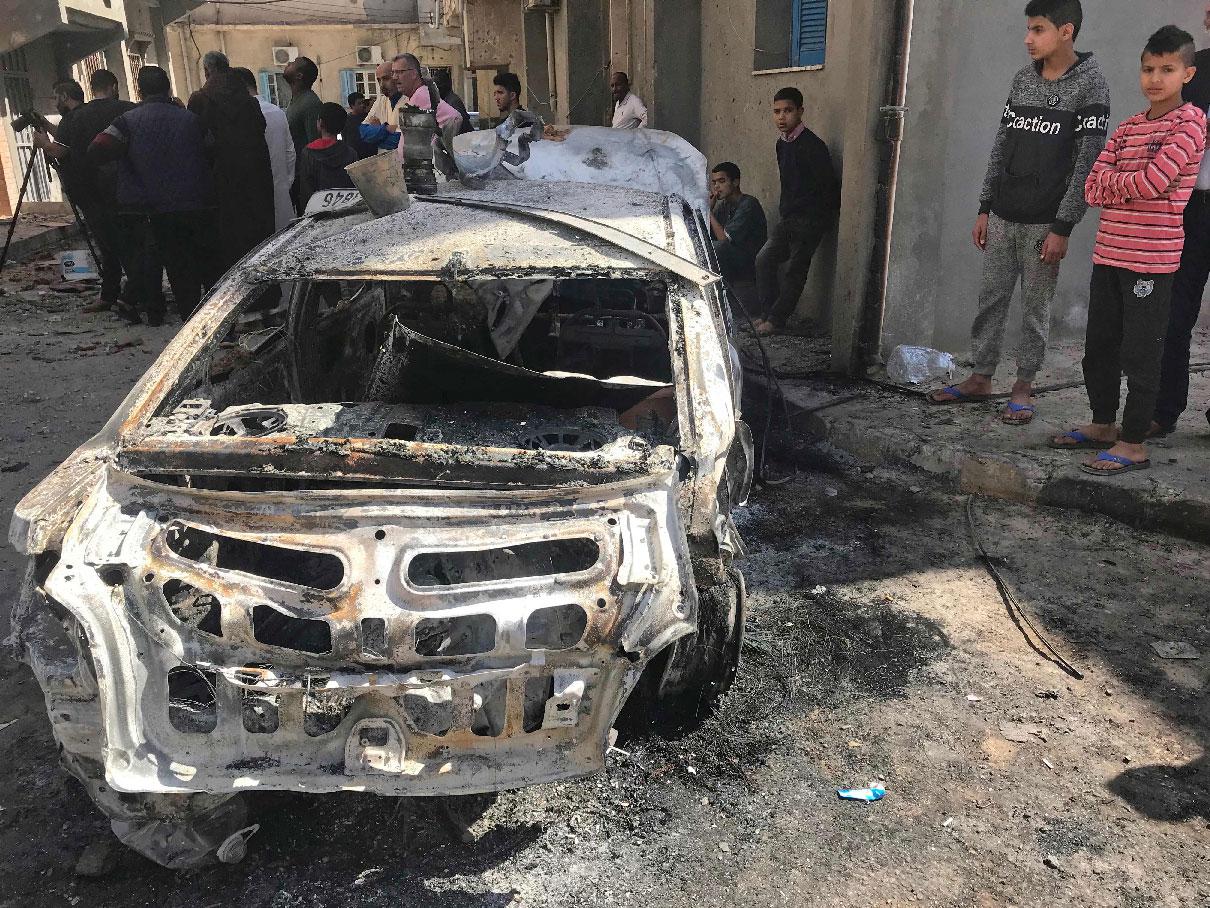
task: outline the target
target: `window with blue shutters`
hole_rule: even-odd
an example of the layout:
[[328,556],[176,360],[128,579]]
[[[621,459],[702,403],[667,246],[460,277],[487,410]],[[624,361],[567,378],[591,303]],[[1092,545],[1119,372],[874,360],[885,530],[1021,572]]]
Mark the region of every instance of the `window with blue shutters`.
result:
[[813,66],[823,66],[825,58],[828,0],[794,0],[792,27],[791,49],[793,58],[791,65],[800,67]]
[[824,66],[825,59],[828,6],[827,0],[756,0],[753,69],[757,72],[775,71]]

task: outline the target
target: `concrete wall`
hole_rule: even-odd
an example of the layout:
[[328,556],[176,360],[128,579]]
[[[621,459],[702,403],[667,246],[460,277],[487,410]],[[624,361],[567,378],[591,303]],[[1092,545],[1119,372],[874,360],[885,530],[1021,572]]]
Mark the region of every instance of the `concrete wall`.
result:
[[[826,240],[816,257],[798,314],[825,330],[840,331],[848,339],[864,285],[864,270],[867,265],[876,157],[870,144],[877,128],[877,112],[890,56],[889,41],[893,4],[885,0],[856,0],[829,3],[827,59],[823,68],[756,72],[752,70],[758,0],[703,0],[701,7],[701,61],[707,76],[701,80],[700,147],[712,163],[731,159],[742,169],[744,190],[760,199],[771,222],[776,219],[779,194],[779,177],[775,154],[776,131],[771,120],[772,97],[781,87],[796,87],[804,93],[807,125],[827,143],[843,182],[843,216],[838,232]],[[846,145],[857,145],[857,153],[850,155]]]
[[[1029,62],[1024,46],[1024,1],[988,3],[984,0],[917,0],[909,84],[909,110],[895,223],[892,268],[883,341],[884,354],[898,343],[917,343],[961,352],[969,348],[969,327],[976,303],[983,259],[970,240],[989,151],[1013,74]],[[1085,4],[1086,20],[1076,48],[1094,52],[1112,90],[1112,126],[1146,106],[1138,87],[1138,57],[1149,33],[1170,22],[1191,31],[1204,46],[1203,4],[1182,0],[1102,0]],[[1076,228],[1062,270],[1052,321],[1066,334],[1082,336],[1097,212],[1093,209]],[[1020,323],[1014,311],[1012,331]]]
[[652,126],[678,134],[695,145],[701,145],[701,122],[703,83],[713,82],[714,74],[703,69],[701,33],[703,6],[702,0],[661,0],[654,8],[653,50],[654,56],[653,93],[645,99],[650,107],[650,122]]
[[425,65],[452,66],[455,88],[461,86],[464,58],[461,46],[449,47],[422,46],[420,26],[397,27],[388,29],[347,25],[192,27],[176,25],[170,27],[173,89],[183,99],[203,84],[200,56],[211,50],[219,50],[227,54],[233,66],[246,66],[256,74],[263,70],[281,69],[272,65],[272,48],[276,46],[294,46],[317,63],[320,75],[314,89],[324,101],[345,102],[341,89],[340,70],[358,67],[353,54],[358,45],[380,45],[385,59],[402,52],[415,53]]

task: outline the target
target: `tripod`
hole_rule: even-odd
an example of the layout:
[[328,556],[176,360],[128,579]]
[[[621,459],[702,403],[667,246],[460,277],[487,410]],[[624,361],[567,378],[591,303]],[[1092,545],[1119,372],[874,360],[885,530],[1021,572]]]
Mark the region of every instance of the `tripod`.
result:
[[[7,261],[11,243],[38,156],[39,149],[35,147],[26,166],[19,193],[2,251],[0,251],[0,273],[2,273]],[[65,193],[73,212],[74,217],[97,268],[101,268],[101,261],[94,246],[91,233],[88,228],[87,224],[75,202]]]

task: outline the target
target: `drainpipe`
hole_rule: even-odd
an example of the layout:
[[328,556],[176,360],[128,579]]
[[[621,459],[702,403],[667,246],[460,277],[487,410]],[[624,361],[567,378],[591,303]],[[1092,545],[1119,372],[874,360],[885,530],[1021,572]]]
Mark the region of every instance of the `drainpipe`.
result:
[[547,62],[548,89],[552,121],[557,117],[556,67],[555,61],[553,11],[548,9],[545,13]]
[[896,55],[888,83],[887,104],[880,108],[882,138],[886,144],[879,184],[885,194],[875,227],[876,246],[858,339],[858,348],[854,363],[858,371],[878,362],[880,355],[892,249],[893,225],[897,193],[897,185],[906,113],[907,87],[914,8],[914,0],[898,0],[896,14]]

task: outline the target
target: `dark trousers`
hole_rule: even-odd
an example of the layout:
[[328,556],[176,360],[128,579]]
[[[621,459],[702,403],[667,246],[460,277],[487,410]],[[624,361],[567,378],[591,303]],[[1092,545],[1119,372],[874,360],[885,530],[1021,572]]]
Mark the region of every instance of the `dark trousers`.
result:
[[134,284],[135,288],[128,301],[149,316],[162,318],[165,309],[160,277],[162,271],[166,271],[173,293],[175,307],[182,320],[188,319],[199,304],[203,290],[213,286],[219,276],[217,258],[213,245],[212,216],[208,211],[183,211],[150,214],[129,212],[120,216],[129,244],[128,284]]
[[1176,274],[1173,285],[1168,329],[1163,356],[1159,390],[1154,417],[1155,422],[1166,428],[1172,428],[1188,405],[1190,352],[1192,333],[1200,314],[1203,294],[1210,274],[1210,192],[1195,191],[1184,213],[1185,240],[1180,269]]
[[121,295],[124,268],[121,255],[122,243],[119,234],[121,227],[112,205],[98,203],[81,206],[80,212],[100,259],[97,264],[101,277],[100,299],[107,303],[117,302]]
[[[762,317],[778,328],[783,328],[797,306],[808,276],[812,259],[820,243],[830,228],[830,224],[799,216],[782,218],[771,230],[767,242],[756,257],[756,278]],[[785,277],[782,281],[780,273],[783,264],[788,262]]]
[[1094,423],[1108,425],[1116,422],[1120,403],[1122,373],[1127,377],[1128,393],[1121,423],[1121,440],[1128,443],[1140,444],[1144,441],[1155,409],[1174,274],[1143,274],[1102,265],[1094,265],[1091,283],[1083,371]]

